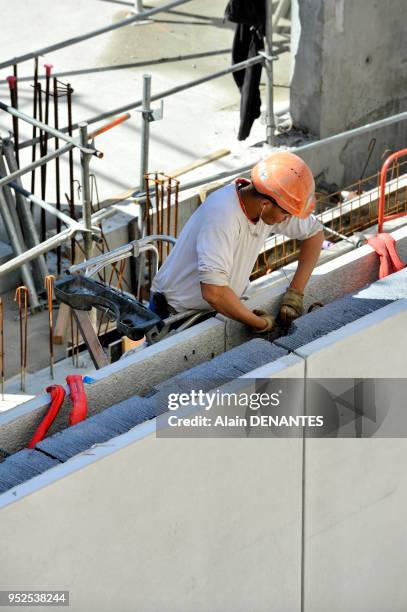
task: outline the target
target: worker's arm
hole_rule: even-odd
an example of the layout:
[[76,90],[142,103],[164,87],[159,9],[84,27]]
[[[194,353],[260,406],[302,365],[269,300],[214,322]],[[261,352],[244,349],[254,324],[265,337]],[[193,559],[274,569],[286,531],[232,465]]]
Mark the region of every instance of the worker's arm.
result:
[[212,307],[216,311],[226,316],[259,330],[265,329],[267,324],[263,318],[256,315],[245,307],[233,290],[227,285],[220,286],[201,282],[201,288],[203,299],[207,301]]
[[299,291],[303,292],[307,283],[318,260],[324,238],[324,233],[321,231],[316,234],[304,240],[301,246],[298,262],[298,266],[290,285],[293,288]]

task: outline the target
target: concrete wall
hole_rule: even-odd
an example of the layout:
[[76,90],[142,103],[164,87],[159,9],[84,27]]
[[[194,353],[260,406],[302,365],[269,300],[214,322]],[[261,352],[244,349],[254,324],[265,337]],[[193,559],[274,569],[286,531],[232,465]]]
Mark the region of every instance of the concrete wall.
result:
[[[404,17],[405,5],[403,0],[384,3],[361,0],[354,2],[350,0],[293,0],[293,16],[299,14],[300,20],[294,18],[292,22],[293,47],[295,55],[290,95],[290,109],[294,126],[322,138],[360,126],[403,111],[407,109],[407,86],[405,76],[406,41],[407,27]],[[366,135],[351,138],[348,142],[332,146],[324,146],[323,155],[319,150],[316,158],[306,158],[311,164],[315,175],[321,171],[321,163],[325,168],[326,180],[343,186],[359,179],[367,161],[369,143],[376,138],[376,145],[368,165],[365,176],[375,173],[382,164],[382,155],[387,148],[393,151],[405,148],[407,140],[407,126],[405,122],[378,130],[372,130]]]
[[[301,572],[301,517],[302,439],[263,440],[231,439],[155,439],[154,424],[150,421],[53,469],[0,497],[1,515],[0,588],[37,588],[46,578],[49,584],[71,591],[71,609],[77,612],[121,610],[166,611],[269,611],[271,604],[283,612],[300,612]],[[303,376],[303,361],[292,356],[262,369],[262,376]]]
[[395,0],[389,4],[367,0],[303,0],[299,5],[301,31],[291,88],[291,110],[295,125],[306,128],[321,138],[398,113],[406,109],[407,89],[404,72],[407,27],[404,19],[405,3],[401,0]]

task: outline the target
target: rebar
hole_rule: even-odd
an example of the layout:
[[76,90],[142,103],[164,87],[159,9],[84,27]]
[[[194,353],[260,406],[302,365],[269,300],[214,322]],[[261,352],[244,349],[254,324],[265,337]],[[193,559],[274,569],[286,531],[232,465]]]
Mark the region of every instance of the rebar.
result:
[[[7,77],[8,84],[10,91],[10,100],[11,106],[17,110],[18,109],[17,88],[17,66],[15,66],[14,75]],[[18,126],[18,121],[17,117],[13,117],[13,130],[15,147],[17,163],[18,167],[20,165],[19,161],[18,146],[19,141]]]
[[[49,123],[49,108],[50,86],[50,76],[52,67],[49,63],[44,65],[46,72],[46,85],[44,101],[44,123],[47,127]],[[43,164],[41,167],[41,196],[42,200],[46,200],[46,186],[47,164]],[[41,136],[40,149],[41,157],[47,156],[48,146],[48,134],[44,131],[39,132]],[[45,241],[47,232],[46,217],[46,213],[43,208],[41,211],[41,237],[42,241]],[[41,114],[42,112],[42,97],[41,95],[40,100]]]
[[[20,333],[20,371],[21,389],[24,393],[26,390],[26,381],[27,359],[27,349],[28,327],[28,289],[24,286],[20,286],[16,290],[14,301],[18,301]],[[22,298],[22,293],[24,296],[24,301]]]
[[[33,118],[37,119],[38,88],[38,58],[35,58],[34,63],[34,75],[33,98]],[[32,131],[32,141],[33,139],[31,161],[35,163],[36,157],[36,135],[37,127],[33,124]],[[31,192],[35,194],[35,167],[31,174]]]
[[54,360],[53,337],[53,288],[55,277],[54,275],[48,275],[45,280],[45,287],[47,294],[47,298],[49,318],[49,343],[50,365],[50,374],[52,379],[54,379]]
[[[150,102],[158,101],[170,96],[177,94],[207,82],[252,66],[260,63],[264,63],[265,59],[264,55],[259,55],[244,61],[234,64],[227,68],[193,80],[155,94],[151,96]],[[119,107],[99,114],[89,118],[86,121],[89,125],[112,117],[112,116],[132,110],[142,106],[144,100],[140,99]],[[20,149],[32,145],[32,141],[28,140],[21,144]],[[68,132],[68,126],[59,130],[62,132]],[[72,129],[78,129],[79,124],[73,124]],[[273,56],[273,61],[279,58],[277,56]]]
[[24,175],[30,172],[34,169],[41,166],[54,159],[58,156],[60,156],[69,151],[73,149],[73,145],[68,144],[55,151],[54,151],[24,167],[20,168],[16,171],[12,173],[10,173],[7,177],[0,179],[0,187],[5,185],[11,181]]
[[[74,183],[74,175],[73,152],[72,148],[69,152],[69,197],[68,202],[70,211],[70,215],[72,219],[76,220],[75,202]],[[72,137],[72,98],[73,90],[70,84],[68,82],[67,87],[67,103],[68,125],[68,134]],[[76,241],[73,237],[71,240],[71,265],[75,264]]]
[[14,117],[21,119],[30,124],[36,126],[51,136],[58,136],[62,140],[82,150],[89,155],[94,155],[97,157],[103,157],[103,154],[98,150],[85,147],[85,148],[73,138],[66,135],[62,130],[56,130],[50,126],[47,125],[40,120],[38,120],[0,101],[0,109],[6,111]]
[[[16,73],[12,76],[7,77],[8,84],[9,86],[11,107],[15,110],[18,110],[17,89],[17,78]],[[14,115],[12,119],[13,126],[13,130],[17,162],[19,166],[19,158],[18,149],[19,139],[18,118]],[[16,66],[15,69],[16,72]]]
[[[60,175],[60,168],[59,157],[55,157],[55,177],[56,199],[56,207],[58,211],[61,211]],[[54,76],[53,81],[53,93],[54,115],[54,126],[58,131],[59,127],[59,120],[58,97],[58,87],[57,80]],[[57,249],[57,274],[61,275],[61,248],[60,245]],[[61,221],[58,216],[56,219],[56,230],[59,234],[61,230]],[[55,136],[55,149],[59,149],[59,139]]]

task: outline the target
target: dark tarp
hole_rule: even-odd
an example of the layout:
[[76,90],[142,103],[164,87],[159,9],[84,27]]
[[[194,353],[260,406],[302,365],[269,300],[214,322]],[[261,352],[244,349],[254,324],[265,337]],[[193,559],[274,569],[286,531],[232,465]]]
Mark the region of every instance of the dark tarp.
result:
[[[232,64],[238,63],[257,56],[259,51],[264,49],[264,40],[266,9],[265,0],[230,0],[225,11],[225,19],[237,23],[232,52]],[[262,68],[262,64],[257,64],[246,69],[233,73],[234,78],[241,94],[240,117],[240,123],[238,135],[238,140],[245,140],[249,134],[254,121],[260,116],[261,99],[259,88]]]

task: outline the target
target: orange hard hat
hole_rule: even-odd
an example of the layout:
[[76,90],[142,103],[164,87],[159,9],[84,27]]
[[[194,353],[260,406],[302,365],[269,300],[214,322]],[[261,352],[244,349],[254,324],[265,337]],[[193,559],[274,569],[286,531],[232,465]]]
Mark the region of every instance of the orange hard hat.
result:
[[315,208],[315,182],[309,166],[298,156],[288,151],[277,151],[258,163],[252,168],[251,177],[253,185],[259,193],[273,198],[281,208],[295,216],[305,220]]

